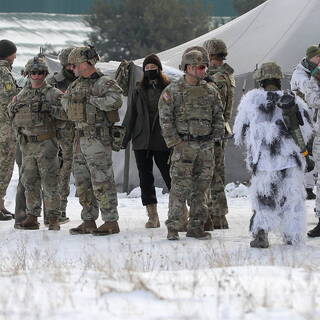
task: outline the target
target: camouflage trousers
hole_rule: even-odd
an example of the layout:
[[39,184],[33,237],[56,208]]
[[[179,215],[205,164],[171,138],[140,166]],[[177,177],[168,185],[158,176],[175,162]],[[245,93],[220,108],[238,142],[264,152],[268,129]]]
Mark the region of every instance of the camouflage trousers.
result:
[[15,156],[15,146],[16,144],[15,139],[15,135],[11,125],[7,123],[1,123],[0,126],[0,199],[4,199],[9,184],[12,176],[14,166]]
[[112,151],[109,136],[104,141],[94,137],[78,137],[76,133],[74,144],[73,172],[75,179],[77,192],[82,209],[81,216],[82,220],[96,220],[99,215],[99,207],[103,221],[118,221],[117,200],[117,194],[112,165]]
[[215,152],[214,151],[215,157],[215,168],[213,177],[210,188],[208,199],[208,208],[210,216],[225,216],[228,212],[228,207],[226,198],[224,190],[225,185],[224,164],[224,143],[223,145],[216,143],[214,148]]
[[26,205],[26,213],[39,217],[41,214],[41,191],[42,189],[44,205],[48,216],[60,216],[59,206],[60,208],[60,200],[59,191],[57,187],[58,183],[59,163],[57,154],[58,152],[58,147],[56,138],[50,139],[40,142],[26,142],[22,135],[19,140],[22,156],[21,181],[25,189]]
[[319,176],[320,170],[320,134],[316,134],[313,145],[313,158],[315,162],[315,172],[318,173],[318,178],[316,184],[316,194],[315,209],[316,215],[319,219],[320,217],[320,180]]
[[190,206],[190,213],[188,229],[202,227],[207,220],[208,216],[207,197],[214,170],[214,146],[212,142],[205,142],[189,141],[182,143],[174,148],[171,158],[171,166],[170,171],[171,179],[171,188],[169,198],[169,208],[168,217],[166,224],[168,229],[178,230],[180,226],[179,219],[187,199]]
[[73,154],[74,127],[74,124],[71,122],[66,122],[66,126],[63,128],[58,128],[57,133],[58,143],[61,149],[62,153],[62,165],[59,172],[59,181],[60,203],[60,212],[66,212],[67,203],[67,199],[69,195],[70,191],[70,178],[72,170]]

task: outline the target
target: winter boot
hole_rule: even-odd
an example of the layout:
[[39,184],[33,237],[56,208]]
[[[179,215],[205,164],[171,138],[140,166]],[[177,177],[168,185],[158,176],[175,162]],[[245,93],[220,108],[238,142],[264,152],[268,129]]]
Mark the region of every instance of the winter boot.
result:
[[97,229],[92,232],[92,235],[97,236],[104,236],[113,234],[121,232],[120,231],[119,226],[117,221],[108,221],[110,222],[106,222],[103,224]]
[[179,237],[178,231],[173,229],[168,228],[168,232],[167,237],[168,240],[177,240],[181,239]]
[[146,224],[145,223],[145,228],[156,228],[160,227],[160,224],[157,209],[157,204],[150,204],[146,206],[147,212],[149,218]]
[[7,221],[12,219],[14,217],[10,214],[7,214],[5,209],[3,208],[4,209],[0,210],[0,221]]
[[214,228],[211,216],[209,215],[207,220],[204,226],[204,231],[213,231],[214,229]]
[[228,222],[225,215],[221,216],[212,216],[212,220],[214,229],[229,229]]
[[259,230],[258,230],[257,234],[253,235],[255,239],[250,242],[250,246],[254,248],[268,248],[269,246],[268,237],[268,233],[261,229]]
[[24,221],[21,222],[19,226],[20,226],[19,229],[26,230],[38,230],[39,228],[39,224],[36,216],[32,215],[29,214]]
[[24,211],[17,210],[15,213],[15,219],[14,228],[16,229],[20,229],[20,225],[22,221],[24,221],[27,217],[26,212]]
[[0,199],[0,220],[3,221],[11,220],[13,218],[13,214],[9,212],[9,211],[5,209],[4,205],[4,201],[1,197]]
[[210,233],[209,232],[205,232],[202,227],[198,226],[200,227],[195,227],[191,228],[189,227],[187,232],[186,235],[187,237],[191,237],[195,238],[199,240],[210,240],[212,238]]
[[184,205],[182,213],[179,219],[180,225],[179,232],[187,232],[188,220],[189,215],[189,211],[186,205]]
[[320,218],[319,221],[316,227],[309,231],[307,234],[309,237],[320,237]]
[[57,216],[52,216],[50,217],[49,218],[49,225],[48,230],[60,231],[58,230],[60,230],[59,217]]
[[65,211],[61,211],[61,214],[59,218],[59,224],[64,224],[69,222],[70,221],[69,217],[66,216],[66,212]]
[[91,220],[89,221],[83,221],[83,223],[78,226],[74,228],[71,228],[69,231],[71,235],[86,234],[90,234],[94,231],[98,229],[97,228],[95,221],[91,221]]
[[316,195],[313,193],[313,189],[311,188],[306,188],[306,192],[307,194],[306,199],[309,200],[314,200],[316,199]]

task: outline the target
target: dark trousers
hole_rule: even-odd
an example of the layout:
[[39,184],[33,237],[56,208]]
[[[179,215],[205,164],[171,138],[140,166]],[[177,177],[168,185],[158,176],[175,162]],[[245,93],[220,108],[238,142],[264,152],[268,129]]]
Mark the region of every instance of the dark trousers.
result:
[[136,161],[137,166],[139,174],[141,193],[142,204],[145,205],[153,204],[157,203],[156,193],[154,184],[153,167],[153,160],[154,160],[169,191],[171,187],[170,169],[170,165],[168,164],[168,160],[170,155],[170,151],[162,151],[140,150],[134,150]]

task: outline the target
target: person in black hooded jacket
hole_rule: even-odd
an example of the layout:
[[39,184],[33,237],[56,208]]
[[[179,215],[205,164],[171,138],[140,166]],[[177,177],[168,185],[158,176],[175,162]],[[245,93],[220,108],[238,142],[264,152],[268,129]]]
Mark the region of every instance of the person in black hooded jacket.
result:
[[142,81],[137,84],[131,104],[128,108],[123,124],[128,129],[123,144],[125,148],[131,139],[139,174],[142,204],[146,207],[149,220],[145,225],[146,228],[156,228],[160,226],[157,208],[157,201],[154,183],[153,168],[153,160],[154,160],[169,191],[171,187],[171,180],[169,172],[170,165],[168,163],[170,152],[162,136],[159,122],[158,103],[162,91],[170,82],[166,75],[163,74],[161,60],[154,54],[147,55],[143,62],[143,76]]

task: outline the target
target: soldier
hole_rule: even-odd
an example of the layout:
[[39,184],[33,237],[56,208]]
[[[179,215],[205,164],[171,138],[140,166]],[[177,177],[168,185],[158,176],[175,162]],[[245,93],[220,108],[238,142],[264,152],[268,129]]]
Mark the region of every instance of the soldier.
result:
[[204,225],[208,218],[207,193],[213,176],[214,164],[214,138],[220,139],[224,132],[223,110],[218,91],[212,86],[203,80],[208,66],[208,54],[199,50],[187,50],[183,54],[180,68],[185,74],[181,79],[173,82],[163,91],[159,101],[159,109],[160,123],[165,141],[168,147],[173,149],[170,172],[172,181],[169,199],[169,211],[166,223],[168,230],[167,240],[179,240],[178,232],[181,227],[179,219],[183,211],[187,199],[190,204],[190,216],[187,231],[187,236],[199,239],[211,239],[211,234],[204,231]]
[[6,193],[6,191],[11,179],[14,165],[15,155],[15,136],[10,121],[6,115],[6,110],[7,106],[13,97],[19,92],[15,81],[11,73],[13,63],[16,57],[16,53],[17,49],[14,43],[8,40],[0,40],[0,115],[0,182],[0,220],[10,220],[14,216],[4,207],[4,200]]
[[45,62],[42,58],[36,57],[27,62],[25,69],[25,73],[28,77],[29,82],[26,85],[8,106],[8,113],[13,122],[22,154],[21,180],[25,189],[27,218],[20,223],[19,228],[27,230],[39,229],[39,224],[37,220],[41,212],[41,197],[40,190],[43,189],[43,198],[47,211],[49,222],[49,230],[60,230],[58,219],[60,215],[59,208],[60,201],[59,192],[57,188],[58,182],[59,163],[57,154],[58,150],[56,135],[56,119],[66,119],[66,115],[62,108],[60,99],[62,94],[59,90],[46,83],[45,78],[48,74],[48,68]]
[[304,140],[312,136],[313,129],[311,124],[303,113],[305,103],[299,97],[295,97],[293,93],[281,91],[281,83],[282,73],[280,67],[273,62],[263,63],[253,76],[260,83],[260,88],[249,91],[242,99],[240,103],[234,125],[235,141],[236,145],[246,144],[247,152],[247,166],[252,174],[250,190],[252,205],[254,214],[250,222],[250,229],[254,238],[250,243],[250,247],[261,248],[269,248],[268,231],[280,232],[285,244],[290,245],[299,243],[303,238],[305,227],[305,196],[303,180],[305,163],[310,171],[315,166],[309,158]]
[[313,155],[315,162],[316,166],[316,170],[315,170],[318,174],[317,184],[316,185],[317,189],[315,205],[315,210],[316,216],[319,220],[315,228],[314,228],[307,233],[309,237],[320,237],[320,181],[319,177],[320,167],[320,135],[319,128],[320,118],[319,114],[320,104],[320,67],[319,69],[320,61],[320,48],[316,46],[310,46],[307,51],[307,58],[309,52],[309,57],[314,56],[309,59],[310,80],[304,82],[305,84],[305,99],[309,106],[315,109],[315,126],[317,129],[315,132],[315,136],[313,146]]
[[[310,46],[306,51],[306,56],[302,60],[296,67],[292,75],[290,85],[293,92],[300,97],[305,100],[305,96],[308,91],[312,75],[310,75],[320,62],[320,48],[317,46]],[[307,199],[313,200],[317,197],[313,192],[313,188],[315,184],[314,176],[317,172],[306,173],[306,185]],[[319,111],[310,110],[306,110],[310,114],[312,118],[316,118],[316,113]]]
[[[231,119],[233,107],[235,83],[233,68],[224,62],[228,53],[225,43],[219,39],[212,39],[204,42],[203,47],[208,51],[209,57],[209,66],[205,80],[215,83],[219,91],[221,99],[223,104],[224,110],[223,114],[225,122],[225,134],[230,135],[232,134],[229,123]],[[205,227],[206,230],[221,229],[227,229],[229,228],[226,216],[228,209],[227,202],[224,190],[225,183],[224,166],[224,158],[225,142],[221,141],[222,142],[215,142],[215,167],[214,176],[211,185],[208,205],[209,213],[213,223],[213,228],[210,224],[210,220],[209,219]]]
[[[119,232],[117,205],[117,195],[112,166],[112,141],[110,130],[114,122],[118,121],[118,109],[122,106],[121,89],[115,81],[104,75],[94,67],[99,58],[93,46],[74,48],[68,58],[68,62],[73,65],[73,70],[78,79],[69,86],[62,100],[69,119],[75,123],[75,129],[73,171],[76,183],[77,192],[82,208],[81,217],[84,222],[77,227],[70,229],[70,234],[80,234],[109,235]],[[99,215],[99,206],[104,223],[98,229],[95,222]]]
[[[61,159],[61,167],[59,172],[59,176],[60,206],[61,215],[59,219],[60,224],[62,223],[66,223],[70,220],[66,215],[67,199],[70,192],[70,188],[69,186],[72,167],[73,150],[72,150],[74,135],[74,124],[70,121],[62,122],[57,124],[57,136],[59,148],[59,155]],[[69,47],[61,51],[58,57],[63,67],[60,72],[56,73],[47,79],[48,83],[62,91],[65,92],[67,88],[76,78],[72,70],[72,66],[68,62],[68,57],[70,53],[75,47]]]

